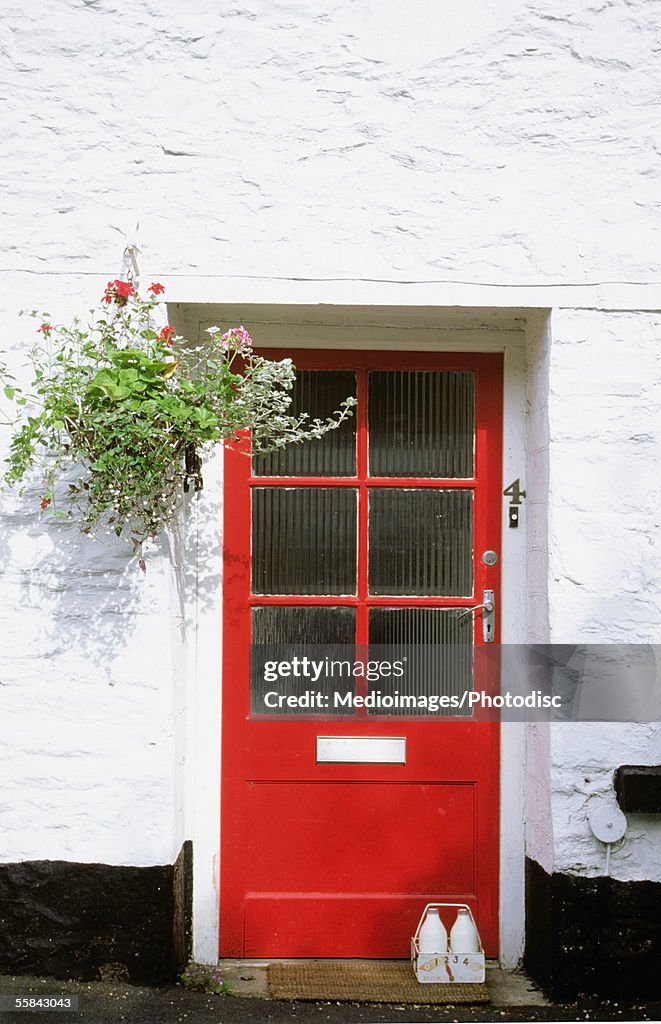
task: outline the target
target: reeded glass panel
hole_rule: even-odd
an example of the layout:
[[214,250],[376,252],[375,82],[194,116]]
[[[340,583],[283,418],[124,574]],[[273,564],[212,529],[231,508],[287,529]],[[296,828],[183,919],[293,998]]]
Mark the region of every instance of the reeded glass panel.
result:
[[[287,446],[281,450],[255,457],[253,461],[253,474],[265,476],[354,476],[356,472],[356,421],[355,412],[337,428],[317,439]],[[356,397],[356,374],[350,371],[322,370],[298,370],[292,394],[292,404],[289,411],[292,415],[308,414],[310,419],[324,420],[333,415],[347,397]]]
[[467,371],[377,371],[369,373],[369,471],[372,476],[466,478],[473,477],[474,423],[474,373]]
[[[458,619],[463,609],[408,608],[404,609],[381,608],[369,610],[370,659],[393,662],[402,659],[404,667],[401,676],[369,684],[372,692],[381,694],[381,702],[369,711],[373,714],[438,716],[470,715],[466,695],[473,689],[473,634],[471,618]],[[387,694],[392,698],[393,706],[382,697]]]
[[327,670],[327,662],[353,660],[355,648],[355,609],[339,607],[284,607],[270,606],[253,608],[252,615],[251,686],[251,713],[258,715],[295,715],[352,716],[354,712],[350,702],[339,703],[333,697],[338,688],[344,693],[355,693],[354,679],[345,674],[338,679]]
[[257,594],[335,595],[356,593],[357,498],[354,488],[311,488],[267,487],[254,489],[252,495],[252,591]]
[[355,609],[342,607],[279,606],[255,607],[252,611],[252,644],[277,645],[295,644],[316,645],[353,645],[355,641]]
[[472,555],[473,515],[473,496],[470,490],[398,489],[384,487],[369,489],[369,536],[368,571],[369,593],[373,595],[416,596],[471,596],[473,586]]

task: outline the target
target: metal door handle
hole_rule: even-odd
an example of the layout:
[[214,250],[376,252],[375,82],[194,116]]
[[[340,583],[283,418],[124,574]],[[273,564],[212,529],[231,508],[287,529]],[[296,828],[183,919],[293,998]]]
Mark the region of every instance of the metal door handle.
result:
[[495,629],[495,596],[493,590],[485,590],[483,593],[483,601],[482,603],[467,609],[456,616],[458,620],[462,619],[467,616],[482,612],[483,632],[483,638],[485,643],[490,643],[494,641]]
[[457,619],[461,619],[468,615],[475,613],[483,609],[488,613],[494,612],[494,602],[488,601],[478,605],[474,606],[464,611],[457,615]]

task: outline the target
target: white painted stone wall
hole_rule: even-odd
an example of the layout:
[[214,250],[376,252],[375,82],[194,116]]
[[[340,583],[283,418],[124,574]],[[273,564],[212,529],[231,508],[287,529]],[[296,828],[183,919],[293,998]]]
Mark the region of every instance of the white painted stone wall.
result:
[[[242,4],[137,0],[15,0],[4,6],[0,35],[4,200],[0,220],[1,326],[17,372],[35,325],[14,318],[20,306],[37,306],[62,319],[93,304],[120,267],[124,244],[137,239],[144,279],[165,281],[169,300],[555,307],[549,351],[530,346],[531,384],[537,410],[529,421],[533,447],[543,439],[547,373],[549,502],[529,496],[531,637],[647,641],[659,635],[658,563],[659,318],[645,309],[659,309],[658,42],[661,6],[649,1],[470,0],[450,12],[431,0],[332,0],[322,8],[297,0],[247,0]],[[171,861],[196,820],[208,815],[203,770],[187,774],[205,721],[199,704],[191,721],[196,662],[194,623],[180,601],[182,581],[195,590],[184,542],[151,557],[146,578],[129,568],[125,553],[43,526],[36,490],[29,506],[7,497],[2,504],[0,747],[4,783],[0,806],[3,860],[46,857],[138,864]],[[603,854],[585,832],[586,811],[606,788],[610,771],[623,760],[659,760],[657,730],[614,726],[560,727],[531,739],[530,770],[553,805],[553,850],[540,813],[529,834],[530,852],[558,870],[599,873]],[[653,877],[658,825],[632,821],[631,837],[611,863],[618,877]],[[545,485],[533,459],[529,464],[531,493]],[[216,879],[211,840],[205,870],[210,892]]]
[[218,297],[230,296],[236,276],[421,280],[540,285],[598,282],[654,282],[659,274],[657,165],[659,5],[649,0],[603,0],[592,4],[563,0],[472,0],[450,10],[429,0],[331,0],[320,10],[301,0],[247,0],[241,4],[136,0],[12,0],[4,6],[0,43],[2,62],[5,200],[2,219],[3,271],[108,273],[138,219],[148,267],[174,283],[181,276],[212,275]]
[[[566,311],[554,313],[550,371],[549,617],[553,642],[610,643],[642,645],[659,642],[661,617],[661,511],[661,316],[657,313]],[[583,723],[554,725],[551,742],[553,828],[555,836],[555,869],[590,875],[603,874],[606,850],[590,833],[589,818],[596,806],[612,798],[612,772],[619,764],[660,763],[661,733],[659,724]],[[623,880],[650,878],[661,881],[661,865],[653,852],[661,840],[661,822],[657,816],[631,815],[625,844],[612,853],[611,875]],[[643,649],[635,657],[643,670],[656,669],[657,686],[661,665],[650,666]],[[629,688],[622,698],[625,708],[635,696]]]
[[[547,335],[531,328],[528,333],[529,406],[528,423],[528,540],[529,637],[534,642],[644,645],[659,642],[661,561],[659,504],[661,497],[661,318],[657,313],[556,309]],[[526,832],[528,853],[546,869],[598,876],[605,870],[605,848],[591,833],[588,819],[598,805],[614,802],[612,773],[620,763],[659,763],[661,736],[658,724],[583,723],[532,726],[528,731]],[[655,816],[631,815],[626,840],[613,851],[610,872],[620,880],[661,879],[658,862],[651,853],[661,837],[661,824]],[[644,670],[651,668],[643,649],[635,656]],[[634,694],[624,690],[622,706],[627,714]]]
[[150,559],[148,576],[141,580],[118,551],[95,546],[68,529],[48,535],[33,516],[14,504],[13,513],[4,517],[2,601],[0,619],[3,642],[0,658],[0,752],[4,793],[0,802],[3,861],[54,859],[125,864],[171,863],[176,855],[173,793],[174,749],[173,682],[180,657],[176,649],[180,630],[173,612],[177,605],[170,591],[168,562],[157,554]]

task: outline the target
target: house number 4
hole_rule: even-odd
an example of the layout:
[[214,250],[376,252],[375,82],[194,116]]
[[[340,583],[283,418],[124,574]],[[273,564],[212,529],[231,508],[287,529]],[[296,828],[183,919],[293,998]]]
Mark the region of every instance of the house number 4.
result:
[[526,491],[520,489],[520,481],[518,477],[514,482],[509,485],[503,492],[504,496],[510,497],[509,514],[509,528],[517,528],[519,524],[519,507],[522,501],[526,496]]

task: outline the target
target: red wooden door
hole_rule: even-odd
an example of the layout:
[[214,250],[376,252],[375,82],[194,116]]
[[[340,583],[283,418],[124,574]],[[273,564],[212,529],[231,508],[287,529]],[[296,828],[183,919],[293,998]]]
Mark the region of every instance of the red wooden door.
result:
[[[476,720],[464,709],[425,710],[369,706],[368,694],[459,695],[471,686],[473,644],[483,643],[482,616],[460,613],[481,603],[484,589],[492,589],[499,612],[499,562],[488,566],[481,556],[500,547],[502,360],[498,355],[469,354],[296,351],[295,362],[301,372],[297,403],[323,417],[352,391],[358,400],[353,421],[324,440],[252,461],[244,454],[228,451],[225,462],[223,682],[220,953],[225,956],[406,957],[419,914],[427,901],[462,901],[472,906],[488,956],[498,950],[498,724]],[[389,651],[402,644],[420,654],[407,676],[370,681],[360,674],[324,690],[301,667],[265,681],[253,655],[251,683],[251,644],[301,644],[291,650],[314,653],[322,644],[357,645],[356,652]],[[313,706],[289,706],[308,691]],[[337,707],[335,693],[358,697]]]

